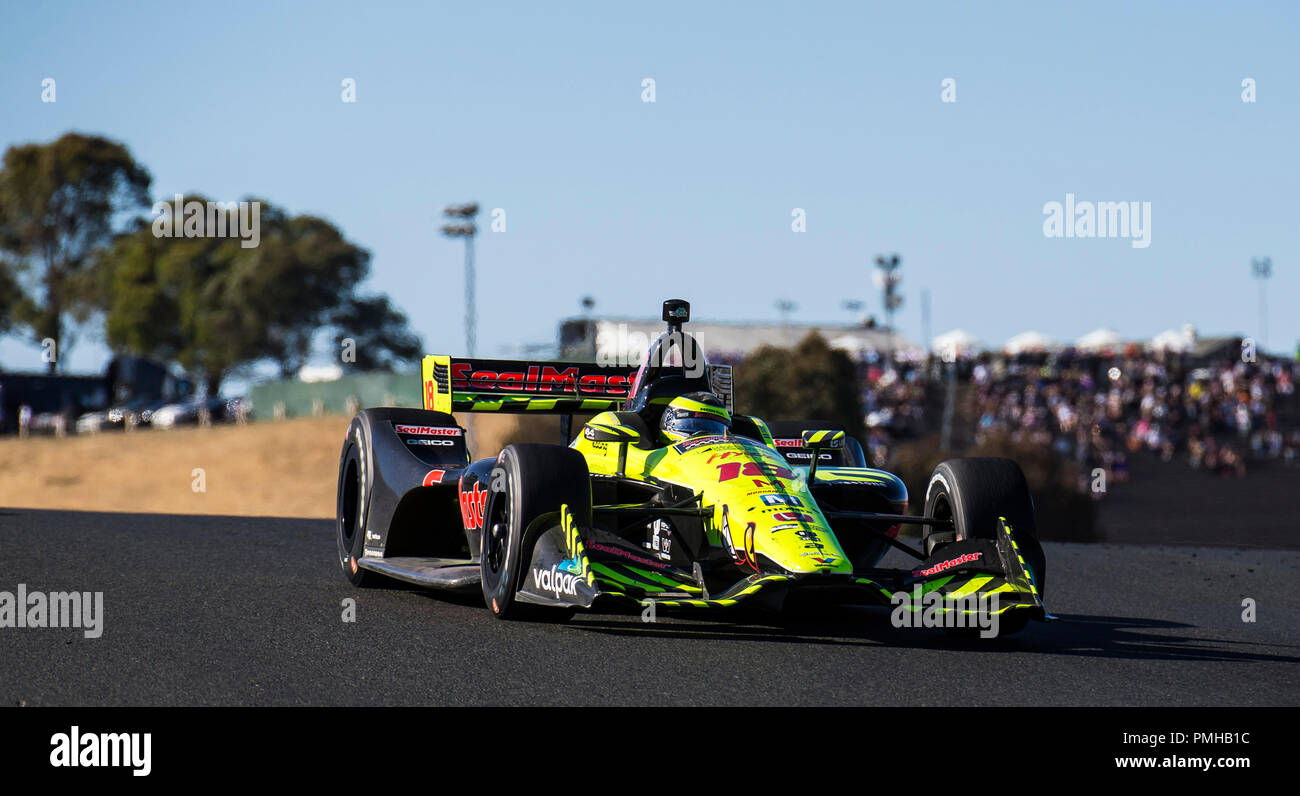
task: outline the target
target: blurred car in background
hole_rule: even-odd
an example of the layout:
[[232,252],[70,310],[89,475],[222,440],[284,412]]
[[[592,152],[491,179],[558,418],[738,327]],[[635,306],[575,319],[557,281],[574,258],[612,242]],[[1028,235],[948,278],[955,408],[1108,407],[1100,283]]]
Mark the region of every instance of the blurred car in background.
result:
[[124,429],[129,424],[133,426],[148,425],[153,412],[166,406],[169,402],[161,400],[153,396],[139,396],[128,401],[101,411],[85,413],[76,420],[76,433],[92,433]]
[[245,400],[239,397],[233,398],[215,397],[179,403],[171,403],[153,411],[149,419],[150,424],[157,428],[171,428],[184,425],[197,425],[204,410],[208,411],[211,423],[232,422],[237,420]]

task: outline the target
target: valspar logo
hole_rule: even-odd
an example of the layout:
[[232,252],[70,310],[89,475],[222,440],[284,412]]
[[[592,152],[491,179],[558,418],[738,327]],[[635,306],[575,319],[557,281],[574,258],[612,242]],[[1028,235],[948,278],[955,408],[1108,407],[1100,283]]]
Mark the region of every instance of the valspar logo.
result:
[[28,591],[26,584],[19,583],[15,592],[0,591],[0,630],[12,628],[83,628],[85,638],[99,638],[103,631],[103,592],[54,592]]
[[578,581],[578,576],[560,571],[556,564],[549,569],[532,568],[534,582],[539,590],[552,593],[557,599],[562,595],[576,596],[576,589]]
[[133,769],[132,776],[148,776],[151,772],[151,733],[81,733],[78,726],[73,725],[69,733],[56,733],[51,738],[50,766],[55,767],[124,767]]
[[1043,224],[1044,236],[1051,238],[1130,238],[1132,248],[1146,249],[1150,244],[1151,228],[1151,202],[1108,202],[1076,201],[1074,193],[1067,193],[1065,203],[1051,201],[1044,204],[1042,213],[1047,217]]

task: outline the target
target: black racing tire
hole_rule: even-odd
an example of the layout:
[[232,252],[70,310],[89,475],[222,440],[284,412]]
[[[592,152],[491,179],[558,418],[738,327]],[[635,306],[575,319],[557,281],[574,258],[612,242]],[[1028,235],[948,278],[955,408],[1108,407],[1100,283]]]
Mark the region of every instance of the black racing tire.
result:
[[577,451],[561,446],[522,443],[508,446],[499,454],[496,467],[503,471],[500,490],[492,492],[484,524],[480,557],[481,580],[485,603],[496,618],[564,621],[573,615],[574,609],[551,608],[518,602],[515,594],[523,586],[529,562],[524,555],[525,548],[531,549],[531,540],[523,538],[526,529],[538,516],[557,511],[567,503],[579,525],[589,525],[591,520],[591,492],[589,472],[584,457]]
[[377,573],[360,568],[357,563],[364,553],[366,524],[371,486],[371,474],[367,472],[366,462],[371,461],[364,448],[368,441],[359,424],[354,422],[341,452],[337,492],[336,533],[338,557],[345,576],[354,586],[366,588],[382,585],[387,579]]
[[[927,487],[924,516],[952,519],[956,534],[955,541],[996,538],[998,518],[1005,517],[1015,533],[1016,541],[1040,595],[1045,595],[1046,567],[1045,555],[1038,541],[1033,501],[1023,471],[1012,459],[993,457],[972,457],[947,460],[937,466]],[[935,539],[942,530],[926,525],[924,548],[928,557],[944,545]],[[1003,620],[1002,635],[1021,630],[1028,618],[1022,614],[1017,618]]]

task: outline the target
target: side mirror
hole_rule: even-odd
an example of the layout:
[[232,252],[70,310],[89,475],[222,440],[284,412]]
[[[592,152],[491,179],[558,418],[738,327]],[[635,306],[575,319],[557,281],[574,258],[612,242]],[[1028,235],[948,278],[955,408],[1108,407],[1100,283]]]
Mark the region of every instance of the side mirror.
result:
[[804,430],[801,435],[805,447],[813,450],[842,448],[844,446],[845,432],[841,431],[819,430]]
[[638,431],[628,426],[608,424],[589,424],[584,427],[583,434],[586,439],[596,442],[613,443],[636,442],[641,438]]
[[838,449],[844,446],[845,433],[841,431],[821,430],[804,430],[801,435],[804,446],[813,451],[807,477],[810,487],[814,482],[819,459],[818,451],[826,449]]
[[642,436],[636,428],[616,422],[589,422],[584,426],[583,435],[587,440],[594,442],[619,444],[618,453],[618,461],[616,473],[619,477],[624,477],[629,444],[638,442]]

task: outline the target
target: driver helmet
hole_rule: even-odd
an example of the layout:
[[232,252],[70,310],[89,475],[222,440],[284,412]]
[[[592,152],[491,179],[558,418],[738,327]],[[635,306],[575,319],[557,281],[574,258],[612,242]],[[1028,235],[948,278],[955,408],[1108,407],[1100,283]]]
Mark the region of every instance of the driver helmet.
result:
[[660,429],[663,435],[671,444],[698,435],[722,435],[727,433],[732,425],[731,417],[723,401],[711,392],[693,392],[675,398],[670,401],[661,418]]

